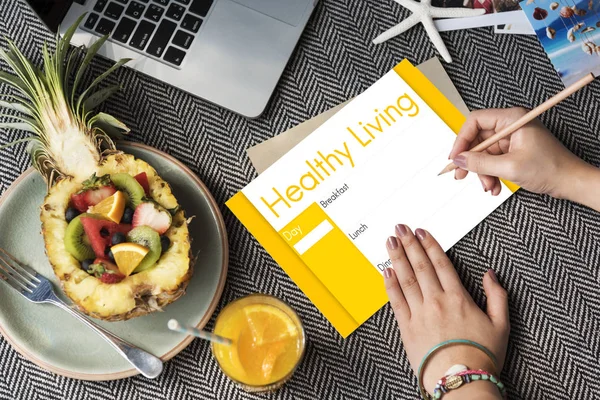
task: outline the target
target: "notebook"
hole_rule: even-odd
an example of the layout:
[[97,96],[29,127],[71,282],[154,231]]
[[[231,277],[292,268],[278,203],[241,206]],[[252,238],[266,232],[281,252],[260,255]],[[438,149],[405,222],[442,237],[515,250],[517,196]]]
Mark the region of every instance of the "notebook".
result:
[[281,158],[230,200],[226,204],[326,317],[343,337],[347,337],[388,301],[383,284],[382,271],[391,265],[385,249],[385,242],[397,222],[428,229],[447,250],[511,195],[518,187],[506,181],[500,196],[493,197],[483,191],[477,177],[471,175],[463,181],[456,181],[450,176],[436,176],[446,163],[454,138],[465,118],[413,65],[404,60],[362,94],[354,99]]

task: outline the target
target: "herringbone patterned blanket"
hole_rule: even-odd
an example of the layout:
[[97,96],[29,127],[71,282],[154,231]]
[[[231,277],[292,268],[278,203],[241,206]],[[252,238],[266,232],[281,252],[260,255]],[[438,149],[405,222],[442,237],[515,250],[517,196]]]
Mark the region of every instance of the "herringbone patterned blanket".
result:
[[[344,341],[226,208],[223,203],[256,176],[244,150],[359,94],[405,57],[417,65],[436,54],[421,26],[380,46],[371,45],[371,39],[409,13],[390,0],[321,0],[263,117],[250,121],[129,69],[123,69],[110,80],[122,83],[123,89],[102,107],[132,128],[134,139],[159,148],[187,164],[206,183],[221,206],[230,238],[231,258],[227,283],[220,307],[239,296],[253,292],[267,292],[286,299],[305,321],[308,337],[307,355],[300,369],[283,389],[266,397],[242,393],[220,373],[212,359],[208,343],[198,340],[167,364],[164,374],[154,382],[140,377],[111,382],[83,382],[56,376],[23,359],[0,336],[0,399],[154,400],[215,399],[417,399],[416,382],[407,363],[397,326],[388,305]],[[600,215],[580,205],[520,191],[464,238],[449,253],[470,293],[482,306],[485,301],[480,283],[484,271],[492,266],[510,294],[512,332],[508,357],[502,378],[507,383],[511,399],[600,399],[598,357],[600,350]],[[531,107],[560,90],[563,86],[535,37],[496,35],[488,28],[442,34],[455,62],[445,67],[470,108],[522,106]],[[542,116],[542,120],[574,153],[600,166],[599,117],[600,84],[594,83]],[[0,35],[12,37],[28,56],[39,62],[41,42],[54,39],[21,0],[0,0]],[[0,152],[0,191],[4,191],[30,163],[23,146]],[[98,58],[88,72],[87,80],[107,68],[110,62]],[[0,133],[2,144],[21,136],[21,132]]]

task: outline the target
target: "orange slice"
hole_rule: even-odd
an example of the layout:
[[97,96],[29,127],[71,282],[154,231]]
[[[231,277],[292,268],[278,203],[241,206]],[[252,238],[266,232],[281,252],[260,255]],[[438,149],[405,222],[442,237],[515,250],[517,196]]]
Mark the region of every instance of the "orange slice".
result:
[[243,308],[250,331],[251,331],[254,343],[258,346],[279,341],[289,337],[296,337],[298,334],[298,329],[293,320],[282,310],[274,306],[263,304],[253,304]]
[[111,247],[111,248],[115,261],[121,273],[127,277],[131,274],[149,252],[149,249],[141,245],[134,243],[122,243]]
[[127,196],[121,191],[117,191],[111,196],[103,200],[95,206],[90,207],[88,212],[94,214],[99,214],[104,216],[116,223],[120,223],[121,218],[122,218],[127,200]]
[[261,368],[263,377],[268,383],[271,379],[275,365],[279,357],[285,352],[286,348],[285,344],[282,341],[277,343],[271,344],[264,359],[263,360]]

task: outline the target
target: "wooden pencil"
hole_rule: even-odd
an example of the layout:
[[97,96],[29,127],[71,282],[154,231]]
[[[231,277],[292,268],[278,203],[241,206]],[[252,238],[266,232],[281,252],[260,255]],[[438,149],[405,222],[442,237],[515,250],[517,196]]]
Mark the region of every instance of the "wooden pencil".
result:
[[[485,150],[502,139],[507,137],[526,124],[536,118],[541,114],[557,104],[594,80],[594,75],[590,73],[585,76],[535,108],[505,128],[490,137],[468,151],[480,152]],[[437,175],[441,175],[459,168],[454,163],[450,163]]]

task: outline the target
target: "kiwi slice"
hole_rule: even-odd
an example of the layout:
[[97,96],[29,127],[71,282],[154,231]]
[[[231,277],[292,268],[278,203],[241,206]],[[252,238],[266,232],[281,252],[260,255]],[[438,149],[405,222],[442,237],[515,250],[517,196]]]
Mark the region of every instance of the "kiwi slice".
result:
[[132,273],[142,272],[155,266],[161,255],[162,251],[162,247],[159,234],[151,228],[147,226],[139,226],[130,231],[127,236],[127,241],[141,245],[149,249],[148,253]]
[[83,217],[95,217],[90,214],[81,214],[72,220],[67,227],[64,239],[65,249],[76,259],[81,262],[85,260],[95,258],[95,254],[84,231],[83,225],[80,219]]
[[110,175],[110,179],[115,186],[117,190],[124,192],[128,198],[128,204],[134,209],[142,202],[145,196],[145,192],[143,188],[134,177],[126,173],[119,173]]

